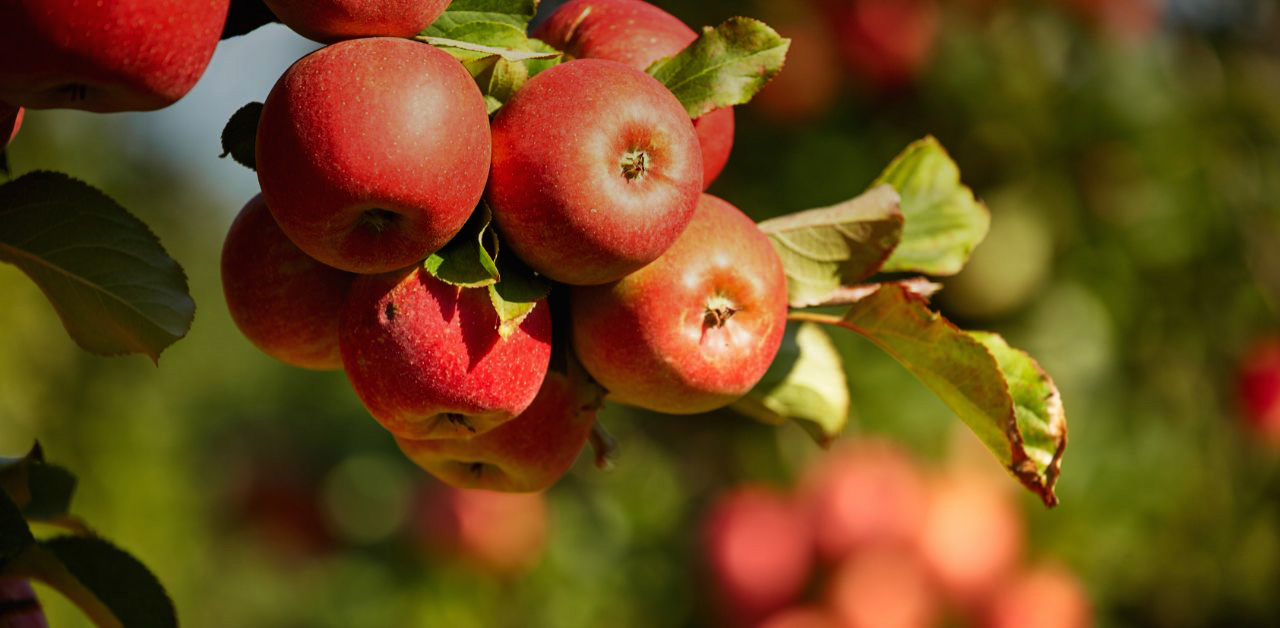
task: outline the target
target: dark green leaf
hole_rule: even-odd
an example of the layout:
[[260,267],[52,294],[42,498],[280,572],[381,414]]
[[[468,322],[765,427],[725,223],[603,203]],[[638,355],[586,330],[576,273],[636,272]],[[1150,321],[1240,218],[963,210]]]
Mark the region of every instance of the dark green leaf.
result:
[[101,538],[89,536],[61,536],[32,545],[8,565],[8,570],[16,575],[38,579],[56,589],[76,604],[97,626],[120,626],[130,628],[166,628],[178,626],[173,603],[156,577],[134,557]]
[[791,306],[801,308],[821,303],[842,287],[858,282],[876,273],[897,245],[903,231],[903,217],[898,208],[898,196],[891,186],[878,186],[858,197],[832,207],[805,211],[761,222],[759,226],[768,236],[781,257],[788,282],[788,295]]
[[501,278],[497,283],[489,286],[490,298],[501,320],[499,330],[500,336],[505,338],[511,335],[540,301],[548,296],[552,287],[551,282],[531,269],[512,253],[498,255],[497,264]]
[[850,397],[841,356],[826,333],[817,324],[803,323],[798,325],[788,325],[781,348],[761,380],[745,397],[734,403],[734,409],[771,424],[794,419],[822,445],[826,446],[844,430],[850,410]]
[[734,17],[714,28],[705,27],[700,37],[675,56],[656,61],[647,70],[676,96],[693,119],[716,109],[746,103],[781,70],[790,42],[764,23],[750,18]]
[[251,169],[256,169],[256,135],[263,106],[262,102],[250,102],[242,107],[233,114],[224,127],[221,137],[223,152],[220,157],[231,156],[233,160]]
[[441,249],[428,257],[424,263],[425,270],[433,276],[452,285],[471,288],[488,286],[496,282],[500,276],[494,258],[497,253],[497,239],[490,227],[491,213],[487,205],[481,202],[461,231]]
[[437,37],[448,37],[451,32],[463,25],[474,22],[496,22],[515,26],[523,31],[536,13],[538,0],[453,0],[443,14],[429,27],[423,31],[422,35]]
[[38,442],[28,454],[20,458],[10,458],[0,459],[0,488],[21,510],[27,519],[48,520],[66,516],[76,484],[76,477],[64,468],[45,463]]
[[195,310],[182,269],[166,252],[148,228],[105,194],[86,184],[59,173],[42,171],[28,174],[0,186],[0,261],[13,263],[33,278],[52,303],[71,337],[85,350],[104,355],[143,353],[156,360],[166,347],[187,334]]
[[933,275],[952,275],[958,273],[967,261],[971,252],[985,238],[991,217],[985,206],[976,200],[971,190],[961,183],[959,168],[934,138],[928,137],[912,144],[890,164],[873,185],[891,184],[901,196],[901,210],[906,220],[901,242],[882,269],[888,272],[921,272]]
[[3,149],[0,149],[0,173],[7,177],[11,174],[8,161],[7,150]]
[[[514,94],[534,72],[535,67],[538,72],[557,63],[562,54],[535,40],[530,40],[521,29],[506,23],[490,22],[469,22],[456,27],[448,33],[448,38],[420,35],[418,39],[442,49],[460,61],[476,80],[487,101],[496,101],[499,106]],[[490,113],[497,108],[490,106]]]
[[0,565],[4,565],[7,561],[20,554],[35,542],[28,525],[19,508],[5,493],[0,492]]
[[[884,284],[849,307],[842,317],[804,312],[792,314],[794,320],[830,324],[856,331],[887,352],[940,397],[956,413],[998,459],[1018,479],[1050,506],[1057,504],[1053,491],[1057,476],[1057,466],[1065,441],[1065,421],[1051,383],[1047,378],[1030,380],[1028,373],[1043,375],[1024,354],[1007,354],[998,359],[983,341],[961,330],[927,307],[927,301],[908,285]],[[1020,420],[1016,402],[1027,406],[1022,412],[1036,416],[1043,410],[1045,423],[1054,425],[1056,432],[1024,434],[1021,427],[1034,419]],[[1036,406],[1029,397],[1052,390],[1054,399],[1045,399],[1043,409]],[[1052,460],[1044,456],[1045,439],[1054,441]],[[1031,441],[1037,449],[1033,458],[1024,447]]]

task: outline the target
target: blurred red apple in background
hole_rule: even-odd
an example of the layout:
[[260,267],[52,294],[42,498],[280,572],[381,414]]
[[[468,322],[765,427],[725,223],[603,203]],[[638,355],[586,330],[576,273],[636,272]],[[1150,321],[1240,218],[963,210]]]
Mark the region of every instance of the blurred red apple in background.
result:
[[205,71],[218,43],[230,0],[100,0],[95,2],[75,0],[5,0],[0,25],[0,101],[32,109],[71,108],[95,112],[144,111],[167,107],[187,94]]
[[1237,389],[1247,427],[1267,444],[1280,448],[1280,338],[1266,338],[1256,342],[1241,362],[1237,378]]
[[827,590],[828,603],[846,628],[925,628],[933,625],[940,611],[937,595],[933,588],[927,571],[914,554],[904,548],[878,546],[861,550],[841,563],[832,575]]
[[809,580],[812,554],[808,529],[802,516],[787,496],[764,487],[744,487],[719,496],[704,521],[703,530],[704,551],[725,620],[736,625],[752,624],[795,601]]
[[[697,33],[674,16],[653,5],[641,0],[571,0],[553,12],[533,35],[575,58],[596,58],[617,61],[643,71],[659,59],[675,55],[697,39]],[[723,170],[732,149],[734,132],[734,115],[731,107],[713,111],[694,120],[703,155],[703,190],[710,186]]]
[[791,40],[783,70],[761,91],[754,97],[748,106],[776,121],[797,123],[810,121],[826,112],[839,91],[841,78],[838,71],[839,57],[834,38],[821,18],[808,9],[808,3],[771,3],[767,6],[772,10],[763,18],[783,36]]
[[1056,566],[1040,566],[1019,575],[1002,585],[990,601],[983,625],[989,628],[1088,628],[1093,625],[1091,604],[1079,581],[1072,573]]
[[758,628],[842,628],[841,623],[832,613],[822,607],[814,606],[798,606],[782,610],[772,615],[758,626]]
[[992,591],[1017,563],[1022,548],[1024,531],[1021,514],[1004,485],[995,483],[990,477],[962,472],[952,472],[938,481],[931,489],[921,531],[920,550],[925,564],[949,596],[963,604],[969,604]]
[[847,68],[875,87],[886,89],[899,88],[912,82],[929,59],[935,45],[940,26],[941,10],[936,0],[817,0],[830,22]]
[[455,489],[432,482],[422,492],[417,507],[415,535],[418,541],[428,552],[462,562],[475,569],[498,576],[506,577],[517,576],[536,566],[545,550],[549,524],[545,497],[540,493],[513,494],[478,490]]
[[1161,0],[1057,0],[1078,16],[1106,34],[1121,40],[1140,41],[1148,38],[1157,30],[1163,11]]
[[272,12],[287,26],[303,36],[316,41],[328,43],[350,38],[378,36],[413,37],[429,26],[450,5],[450,0],[263,0]]

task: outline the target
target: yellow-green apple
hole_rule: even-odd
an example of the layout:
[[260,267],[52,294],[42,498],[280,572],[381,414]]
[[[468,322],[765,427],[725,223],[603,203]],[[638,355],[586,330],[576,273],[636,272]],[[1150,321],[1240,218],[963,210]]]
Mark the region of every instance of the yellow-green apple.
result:
[[533,77],[500,109],[493,122],[493,156],[487,196],[502,242],[535,270],[556,281],[581,286],[615,281],[656,259],[675,241],[692,217],[701,187],[702,167],[698,141],[691,122],[676,98],[654,78],[618,62],[583,58],[559,65]]
[[0,626],[7,628],[47,628],[48,624],[41,605],[29,581],[23,578],[7,577],[0,577]]
[[[697,34],[679,19],[657,7],[642,0],[571,0],[555,10],[535,32],[535,36],[573,57],[606,59],[621,62],[643,71],[659,59],[675,55],[697,39]],[[703,154],[703,190],[719,176],[727,162],[733,145],[734,117],[732,108],[722,108],[704,115],[694,121]]]
[[100,112],[156,110],[176,102],[194,86],[207,66],[218,43],[230,0],[117,0],[90,2],[79,0],[5,0],[0,19],[0,101],[32,109],[69,108]]
[[722,199],[703,194],[693,220],[669,250],[651,264],[617,282],[600,286],[576,287],[571,290],[571,318],[574,347],[586,370],[609,391],[609,399],[666,413],[687,414],[703,412],[727,405],[749,391],[767,370],[781,343],[787,312],[787,289],[781,261],[768,239],[746,215]]
[[548,533],[548,510],[545,496],[540,493],[513,494],[481,490],[464,490],[440,485],[433,482],[421,491],[416,510],[414,533],[421,546],[430,554],[457,560],[479,571],[501,577],[516,577],[535,566],[545,549]]
[[941,478],[931,487],[926,510],[922,522],[919,550],[925,564],[948,596],[962,604],[969,605],[989,594],[1013,569],[1020,556],[1024,534],[1021,515],[1005,486],[991,478],[968,471],[955,471]]
[[828,605],[846,628],[927,628],[934,625],[940,611],[937,593],[926,569],[909,549],[895,546],[872,546],[852,555],[839,565],[831,575],[826,592]]
[[1280,449],[1280,338],[1266,338],[1256,342],[1241,362],[1237,378],[1237,385],[1240,404],[1249,430],[1269,446]]
[[447,8],[451,0],[265,0],[265,3],[282,23],[303,36],[316,41],[329,43],[351,38],[376,36],[413,37],[431,24]]
[[855,443],[838,445],[805,475],[800,492],[814,531],[815,543],[821,557],[830,562],[838,561],[860,548],[879,544],[910,545],[917,539],[926,507],[926,482],[908,455],[887,441],[862,440]]
[[704,521],[703,540],[707,563],[724,620],[731,625],[753,625],[795,601],[809,580],[812,556],[808,525],[789,498],[769,488],[748,486],[735,489],[718,497]]
[[393,271],[418,262],[442,246],[459,231],[481,198],[489,166],[490,146],[488,118],[482,95],[471,76],[453,57],[431,46],[406,39],[381,37],[348,40],[329,46],[300,59],[283,74],[271,91],[262,110],[257,137],[256,164],[263,195],[282,229],[301,249],[322,262],[347,271],[370,274]]
[[546,373],[550,357],[551,317],[545,300],[540,300],[520,325],[505,339],[499,333],[499,319],[486,289],[460,288],[437,280],[418,265],[395,272],[359,277],[354,283],[340,323],[340,346],[344,368],[353,388],[372,416],[397,437],[412,439],[468,437],[488,431],[525,411],[535,398]]
[[837,41],[846,65],[850,70],[875,87],[886,89],[898,88],[910,83],[929,59],[937,39],[941,18],[941,11],[937,0],[818,0],[835,32]]
[[18,133],[20,129],[24,115],[24,109],[20,107],[15,107],[4,103],[0,103],[0,136],[4,141],[0,145],[0,150],[2,150],[12,142]]
[[397,438],[397,444],[408,458],[447,484],[460,488],[516,492],[542,491],[554,485],[572,466],[590,435],[603,394],[599,387],[580,375],[577,368],[567,373],[549,371],[531,405],[517,417],[485,433],[469,438],[415,440]]
[[1088,628],[1093,625],[1092,611],[1089,599],[1076,576],[1064,568],[1056,565],[1041,565],[1018,575],[1002,584],[987,603],[983,625],[987,628]]
[[280,230],[261,195],[257,195],[247,203],[233,222],[224,242],[221,259],[221,273],[224,293],[232,319],[244,335],[265,354],[291,365],[316,370],[336,370],[342,368],[339,346],[339,322],[352,283],[357,276],[320,263],[304,253]]

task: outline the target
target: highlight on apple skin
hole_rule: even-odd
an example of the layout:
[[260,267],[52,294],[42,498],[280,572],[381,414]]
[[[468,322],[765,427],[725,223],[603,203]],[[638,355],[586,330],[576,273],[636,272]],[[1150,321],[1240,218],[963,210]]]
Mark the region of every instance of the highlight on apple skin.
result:
[[444,12],[452,0],[263,0],[270,10],[288,27],[304,37],[321,43],[331,43],[351,38],[381,36],[412,38],[429,26]]
[[524,412],[531,405],[544,379],[550,358],[551,318],[545,299],[538,302],[528,316],[506,339],[499,336],[499,320],[486,289],[459,288],[436,279],[418,265],[391,273],[361,276],[354,283],[340,323],[340,347],[346,375],[369,413],[396,437],[411,439],[466,438],[487,432]]
[[272,89],[264,105],[258,127],[256,161],[263,196],[284,232],[303,250],[323,263],[352,272],[371,274],[396,270],[418,262],[440,248],[460,230],[482,196],[491,159],[488,115],[478,86],[460,63],[438,48],[405,39],[379,37],[343,41],[305,56],[288,69]]
[[121,0],[91,2],[76,0],[7,0],[0,26],[0,101],[31,109],[69,108],[101,113],[156,110],[172,104],[187,94],[204,73],[218,44],[230,0]]
[[221,258],[221,275],[224,295],[233,320],[245,337],[264,353],[287,364],[312,370],[337,370],[343,368],[339,346],[339,322],[351,285],[357,276],[320,263],[304,253],[280,230],[261,195],[255,195],[244,207],[233,222],[224,241]]
[[[575,58],[593,58],[613,60],[643,71],[659,59],[675,55],[697,39],[698,34],[673,15],[643,0],[571,0],[554,11],[533,35]],[[732,107],[715,110],[694,120],[703,156],[703,190],[707,188],[723,171],[732,150],[734,134],[734,116]]]
[[583,58],[559,65],[532,77],[498,112],[493,122],[493,157],[486,198],[502,241],[533,269],[556,281],[576,285],[592,285],[617,280],[653,261],[673,244],[693,216],[702,182],[701,154],[692,124],[676,97],[654,78],[618,62]]
[[25,110],[21,107],[16,107],[0,102],[0,139],[4,139],[0,144],[0,150],[5,149],[16,137],[21,127]]
[[781,261],[769,240],[749,217],[722,199],[703,194],[693,220],[669,250],[651,264],[617,282],[601,286],[576,287],[571,290],[571,320],[574,348],[587,371],[609,391],[609,399],[663,413],[691,414],[709,411],[729,404],[750,390],[761,379],[780,347],[787,316],[787,287]]

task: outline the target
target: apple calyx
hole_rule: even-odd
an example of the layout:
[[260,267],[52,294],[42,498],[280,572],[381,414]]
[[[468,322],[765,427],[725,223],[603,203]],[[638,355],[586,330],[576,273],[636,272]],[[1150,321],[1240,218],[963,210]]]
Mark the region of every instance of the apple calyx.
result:
[[704,329],[718,329],[724,326],[727,322],[738,310],[735,303],[726,297],[719,295],[709,298],[707,304],[704,314],[704,319],[703,323]]
[[83,83],[69,83],[56,88],[56,91],[66,93],[69,97],[72,103],[87,101],[88,85]]
[[459,413],[444,413],[439,416],[439,420],[446,421],[451,425],[460,427],[466,430],[472,434],[476,434],[476,429],[466,415]]
[[639,180],[643,180],[651,167],[649,154],[644,149],[632,149],[624,154],[621,160],[621,166],[622,174],[628,182],[633,182]]
[[375,233],[381,233],[387,230],[392,225],[400,219],[399,214],[389,210],[378,208],[373,208],[362,213],[357,220],[357,226],[367,229]]

